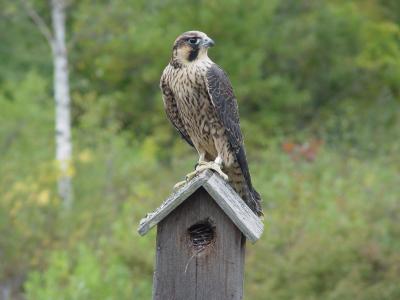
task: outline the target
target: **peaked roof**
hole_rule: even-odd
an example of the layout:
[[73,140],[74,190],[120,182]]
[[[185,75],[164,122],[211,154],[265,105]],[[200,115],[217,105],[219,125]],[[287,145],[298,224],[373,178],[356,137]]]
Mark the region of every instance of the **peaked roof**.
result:
[[156,225],[171,213],[176,208],[193,194],[198,188],[203,187],[215,201],[230,219],[245,236],[249,240],[254,243],[260,238],[264,228],[263,222],[259,219],[234,190],[218,175],[209,170],[206,170],[198,175],[181,188],[177,190],[169,197],[153,212],[148,214],[140,222],[138,229],[139,235],[145,235],[150,229]]

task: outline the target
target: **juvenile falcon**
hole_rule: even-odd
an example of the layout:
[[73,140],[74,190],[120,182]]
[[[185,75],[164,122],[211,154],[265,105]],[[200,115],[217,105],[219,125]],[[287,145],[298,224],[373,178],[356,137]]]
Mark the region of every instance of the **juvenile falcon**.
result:
[[240,126],[237,102],[230,82],[224,71],[209,58],[207,54],[208,48],[214,46],[214,41],[208,37],[205,33],[197,31],[188,31],[179,36],[174,42],[171,60],[164,70],[160,82],[165,110],[168,118],[184,139],[198,151],[199,159],[195,171],[187,175],[187,180],[191,178],[204,169],[213,169],[229,182],[234,189],[257,215],[262,215],[261,201],[260,196],[253,187],[249,170]]

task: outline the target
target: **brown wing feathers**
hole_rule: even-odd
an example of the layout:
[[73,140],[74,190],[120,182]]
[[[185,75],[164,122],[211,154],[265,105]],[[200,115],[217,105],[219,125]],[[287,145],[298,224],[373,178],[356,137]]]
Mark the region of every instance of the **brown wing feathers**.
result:
[[251,187],[251,180],[245,153],[240,125],[237,102],[230,82],[224,71],[217,65],[213,64],[207,72],[207,81],[208,89],[212,103],[216,108],[217,114],[224,126],[230,143],[235,152],[239,164],[243,174],[249,187]]
[[194,146],[184,126],[180,117],[174,96],[172,92],[166,83],[164,79],[165,78],[161,78],[160,86],[162,91],[163,97],[164,107],[168,118],[180,134],[183,139],[190,145],[194,148]]
[[220,120],[223,124],[225,128],[229,142],[235,153],[237,161],[239,165],[248,188],[249,194],[248,204],[258,215],[262,215],[261,198],[257,191],[252,187],[251,176],[249,170],[240,126],[237,102],[229,79],[223,70],[218,65],[214,64],[208,69],[206,76],[206,81],[209,94],[212,102],[216,109],[217,114]]

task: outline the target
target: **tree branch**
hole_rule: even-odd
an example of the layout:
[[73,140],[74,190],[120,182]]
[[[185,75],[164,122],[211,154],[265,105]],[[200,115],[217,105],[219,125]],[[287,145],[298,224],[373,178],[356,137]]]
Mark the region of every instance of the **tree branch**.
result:
[[52,32],[43,19],[38,13],[31,5],[28,0],[20,0],[23,5],[24,6],[27,13],[33,22],[38,28],[42,35],[45,37],[49,44],[52,49],[53,45],[54,40]]

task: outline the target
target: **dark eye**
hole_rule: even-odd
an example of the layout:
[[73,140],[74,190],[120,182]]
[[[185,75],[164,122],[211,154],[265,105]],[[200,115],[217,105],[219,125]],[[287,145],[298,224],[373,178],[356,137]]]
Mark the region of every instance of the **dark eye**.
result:
[[191,38],[187,41],[191,44],[194,45],[198,43],[198,39],[196,38]]

